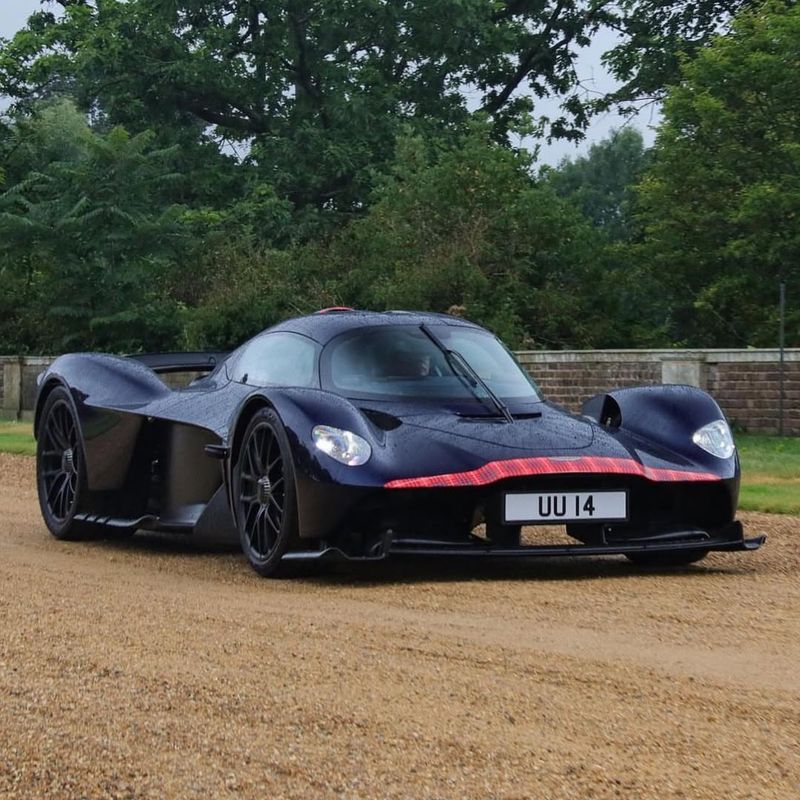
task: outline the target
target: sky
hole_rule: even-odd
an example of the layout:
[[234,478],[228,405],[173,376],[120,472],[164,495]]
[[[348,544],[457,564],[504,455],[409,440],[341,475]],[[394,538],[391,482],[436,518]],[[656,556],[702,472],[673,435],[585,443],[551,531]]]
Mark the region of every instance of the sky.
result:
[[[632,120],[626,120],[612,112],[595,117],[584,140],[578,144],[561,141],[550,143],[540,142],[540,163],[555,165],[563,158],[574,158],[587,152],[590,146],[608,136],[613,129],[628,125],[638,128],[643,134],[646,146],[652,144],[654,137],[653,127],[658,121],[658,114],[651,107]],[[589,90],[606,93],[615,87],[615,82],[600,63],[600,55],[614,44],[613,35],[601,33],[596,38],[592,45],[581,53],[577,69],[581,84]],[[28,15],[40,7],[40,0],[0,0],[0,37],[9,38],[26,23]],[[558,99],[538,101],[537,106],[539,113],[555,117],[558,113]],[[5,106],[0,99],[0,110]]]

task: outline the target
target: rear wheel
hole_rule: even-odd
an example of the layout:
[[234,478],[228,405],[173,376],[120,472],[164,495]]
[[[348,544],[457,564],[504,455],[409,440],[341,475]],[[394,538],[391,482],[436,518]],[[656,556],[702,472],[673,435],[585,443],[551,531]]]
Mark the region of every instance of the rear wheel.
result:
[[279,571],[282,556],[297,537],[297,515],[294,471],[288,439],[279,418],[273,410],[264,407],[256,413],[246,428],[234,474],[234,487],[237,504],[237,523],[242,548],[252,567],[262,576],[275,576]]
[[58,386],[48,396],[42,411],[37,440],[37,485],[39,502],[44,520],[52,535],[59,539],[76,539],[88,532],[88,526],[74,519],[87,490],[86,469],[78,422],[67,390]]
[[708,554],[708,550],[693,550],[691,551],[657,552],[643,552],[626,554],[626,557],[632,562],[638,566],[653,567],[661,567],[665,568],[685,566],[699,561],[705,558]]

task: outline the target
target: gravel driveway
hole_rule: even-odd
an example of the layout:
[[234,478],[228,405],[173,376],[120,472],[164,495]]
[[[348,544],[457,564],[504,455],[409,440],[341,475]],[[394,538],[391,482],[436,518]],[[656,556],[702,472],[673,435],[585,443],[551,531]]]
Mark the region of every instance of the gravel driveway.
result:
[[696,567],[672,574],[639,573],[621,558],[492,564],[405,561],[279,581],[259,580],[238,553],[200,552],[181,540],[138,536],[127,542],[58,543],[48,535],[38,514],[31,459],[0,455],[0,797],[5,798],[459,798],[687,798],[796,800],[800,795],[800,519],[743,513],[749,533],[766,532],[770,541],[758,554],[713,555]]

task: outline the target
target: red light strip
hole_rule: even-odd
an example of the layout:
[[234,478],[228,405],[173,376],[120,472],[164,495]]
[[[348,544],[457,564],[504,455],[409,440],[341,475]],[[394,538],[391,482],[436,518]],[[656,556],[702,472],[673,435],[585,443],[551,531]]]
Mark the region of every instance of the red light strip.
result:
[[512,477],[565,474],[597,474],[630,475],[653,481],[673,482],[686,481],[721,481],[718,475],[706,472],[647,467],[632,459],[625,458],[580,456],[576,458],[563,459],[546,457],[524,458],[490,462],[476,470],[414,478],[395,479],[384,484],[384,488],[401,489],[482,486]]

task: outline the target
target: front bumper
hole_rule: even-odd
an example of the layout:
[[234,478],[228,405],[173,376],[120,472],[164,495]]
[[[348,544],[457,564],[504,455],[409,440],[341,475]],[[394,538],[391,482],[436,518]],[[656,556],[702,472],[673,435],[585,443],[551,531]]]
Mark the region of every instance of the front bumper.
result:
[[321,543],[319,549],[286,553],[283,560],[321,560],[376,561],[392,556],[525,558],[546,557],[620,555],[646,553],[755,551],[767,541],[764,535],[745,539],[742,523],[735,521],[720,528],[707,532],[692,528],[630,538],[622,541],[605,541],[596,544],[532,545],[502,546],[476,539],[469,542],[454,542],[430,539],[394,538],[389,531],[368,553],[354,555],[339,548]]

